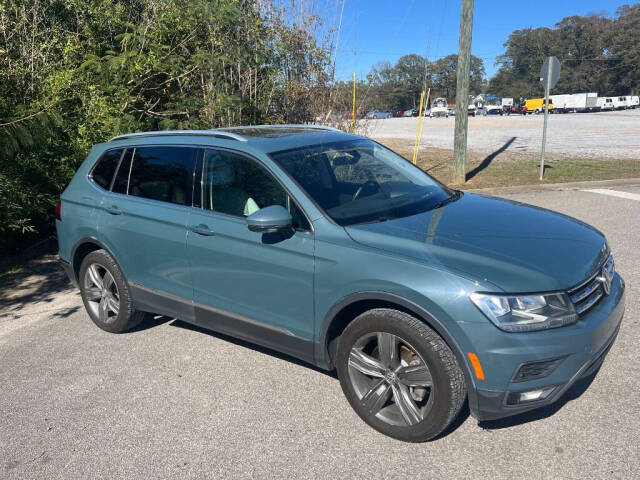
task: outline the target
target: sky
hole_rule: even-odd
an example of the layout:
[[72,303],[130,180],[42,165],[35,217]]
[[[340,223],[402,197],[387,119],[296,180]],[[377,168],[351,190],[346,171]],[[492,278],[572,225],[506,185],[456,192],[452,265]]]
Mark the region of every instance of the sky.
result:
[[[458,46],[459,20],[461,0],[345,0],[341,31],[338,45],[335,76],[337,80],[351,80],[354,70],[358,78],[364,78],[372,66],[381,61],[388,61],[394,64],[401,55],[416,53],[427,56],[432,61],[452,53],[457,53]],[[488,79],[494,74],[497,68],[494,64],[497,56],[504,52],[503,45],[512,31],[528,27],[552,27],[564,17],[594,13],[603,13],[611,17],[622,4],[634,4],[635,0],[532,0],[475,0],[472,42],[472,53],[483,59]],[[324,12],[328,20],[338,26],[342,4],[339,0],[331,11]]]

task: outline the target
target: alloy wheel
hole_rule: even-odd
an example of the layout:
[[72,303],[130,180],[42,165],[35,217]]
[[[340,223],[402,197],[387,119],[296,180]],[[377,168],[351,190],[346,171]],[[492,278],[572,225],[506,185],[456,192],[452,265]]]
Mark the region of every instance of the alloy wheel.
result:
[[400,337],[386,332],[373,332],[360,337],[351,348],[348,363],[349,379],[362,407],[371,415],[391,425],[398,426],[413,426],[421,422],[427,415],[433,403],[433,385],[432,376],[428,366],[420,354],[406,341]]
[[104,323],[113,323],[117,318],[119,313],[120,303],[120,298],[117,286],[113,276],[104,266],[97,263],[92,263],[86,270],[84,278],[84,292],[88,307],[94,316]]

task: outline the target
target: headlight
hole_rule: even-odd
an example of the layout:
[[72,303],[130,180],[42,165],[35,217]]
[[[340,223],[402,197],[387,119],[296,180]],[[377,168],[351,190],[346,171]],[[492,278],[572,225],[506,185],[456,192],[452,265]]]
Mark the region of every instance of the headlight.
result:
[[555,328],[577,322],[578,316],[571,301],[565,293],[556,293],[537,295],[515,296],[478,293],[471,293],[470,299],[498,328],[510,332],[522,332]]

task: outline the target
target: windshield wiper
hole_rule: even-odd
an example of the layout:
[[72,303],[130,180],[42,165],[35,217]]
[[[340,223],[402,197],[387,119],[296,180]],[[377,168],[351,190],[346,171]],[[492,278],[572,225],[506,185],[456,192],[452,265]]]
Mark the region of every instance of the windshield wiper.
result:
[[442,207],[449,203],[453,202],[459,199],[463,194],[463,192],[458,190],[453,190],[454,193],[449,197],[439,202],[432,206],[429,210],[434,210]]
[[384,216],[380,216],[371,220],[357,223],[352,225],[361,225],[368,224],[385,222],[386,221],[391,220],[391,217]]

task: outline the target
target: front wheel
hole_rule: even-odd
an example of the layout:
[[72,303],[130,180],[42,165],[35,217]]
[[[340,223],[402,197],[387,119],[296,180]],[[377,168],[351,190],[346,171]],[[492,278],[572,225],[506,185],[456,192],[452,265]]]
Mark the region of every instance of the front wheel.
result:
[[374,309],[362,314],[347,326],[340,339],[337,358],[337,371],[344,394],[358,415],[373,428],[390,437],[409,442],[422,442],[432,439],[442,432],[458,414],[466,396],[464,376],[451,350],[438,334],[421,321],[405,313],[390,309]]

